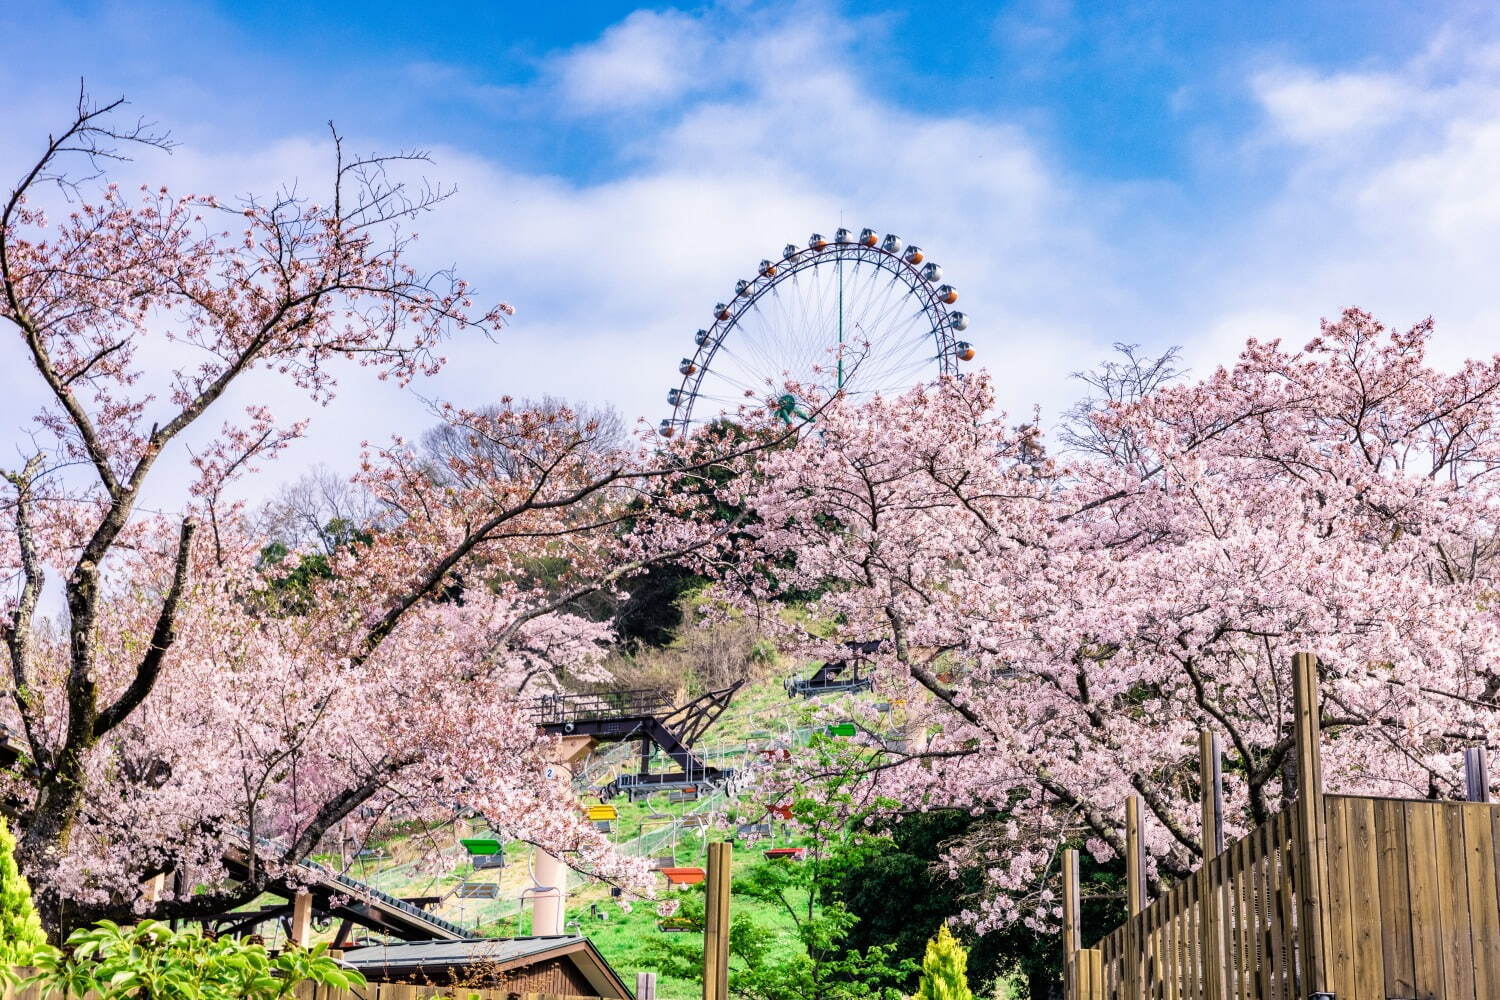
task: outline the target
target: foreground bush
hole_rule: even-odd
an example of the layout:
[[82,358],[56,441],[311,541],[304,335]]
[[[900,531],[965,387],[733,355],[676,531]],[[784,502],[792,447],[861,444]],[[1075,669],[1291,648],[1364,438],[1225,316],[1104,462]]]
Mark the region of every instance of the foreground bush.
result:
[[31,959],[38,969],[31,981],[42,985],[44,995],[81,996],[92,991],[99,1000],[276,1000],[290,996],[299,984],[310,981],[339,990],[366,985],[362,974],[342,967],[326,953],[326,944],[309,949],[294,948],[273,956],[261,945],[232,938],[212,939],[195,932],[177,932],[161,921],[147,921],[128,927],[106,921],[72,933],[63,949],[44,948]]
[[31,899],[28,883],[17,867],[13,855],[15,842],[4,820],[0,817],[0,989],[14,979],[11,967],[30,964],[36,951],[46,948],[46,939]]
[[919,1000],[974,1000],[966,978],[967,952],[953,936],[945,924],[939,928],[938,934],[929,941],[922,965],[922,975],[918,996]]

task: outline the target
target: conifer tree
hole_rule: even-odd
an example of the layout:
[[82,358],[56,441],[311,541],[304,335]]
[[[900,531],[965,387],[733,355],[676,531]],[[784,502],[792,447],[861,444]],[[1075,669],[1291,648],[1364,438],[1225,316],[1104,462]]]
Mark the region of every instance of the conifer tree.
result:
[[922,975],[917,996],[919,1000],[974,1000],[966,979],[967,951],[958,943],[944,923],[935,937],[928,942],[922,965]]
[[47,943],[32,902],[28,883],[20,872],[13,856],[15,841],[4,820],[0,817],[0,972],[10,966],[26,964],[36,949]]

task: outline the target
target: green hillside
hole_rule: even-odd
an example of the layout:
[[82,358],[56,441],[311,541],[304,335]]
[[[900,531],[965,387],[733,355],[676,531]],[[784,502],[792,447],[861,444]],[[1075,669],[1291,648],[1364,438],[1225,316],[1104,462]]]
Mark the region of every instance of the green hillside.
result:
[[[393,826],[366,847],[366,857],[323,856],[319,859],[387,892],[403,897],[440,896],[434,912],[483,936],[507,936],[530,933],[530,910],[519,903],[522,891],[531,885],[529,845],[505,844],[505,867],[477,870],[456,840],[482,831],[465,827],[451,831],[434,869],[432,834]],[[762,851],[771,846],[797,846],[799,835],[751,799],[734,800],[727,792],[709,792],[700,800],[672,802],[664,791],[635,802],[620,795],[609,801],[619,813],[611,823],[611,839],[629,854],[660,859],[670,856],[678,867],[704,866],[707,840],[732,839],[739,823],[772,823],[772,837],[736,847],[734,864],[736,875],[763,859]],[[819,703],[787,698],[780,675],[745,685],[696,748],[705,759],[724,769],[740,769],[756,759],[755,750],[769,743],[807,742]],[[637,971],[654,971],[649,941],[674,932],[658,929],[657,900],[614,898],[611,885],[569,874],[568,931],[587,934],[630,983]],[[628,770],[637,766],[638,743],[602,745],[582,767],[593,787],[604,783],[614,766]],[[736,902],[769,928],[784,929],[789,943],[793,925],[784,911],[753,901]],[[665,999],[697,996],[697,983],[662,976],[657,990]],[[459,898],[460,885],[498,884],[495,899]],[[600,803],[600,799],[581,790],[581,805]],[[664,899],[673,893],[662,878],[657,888]],[[652,767],[666,771],[670,762],[658,761]]]

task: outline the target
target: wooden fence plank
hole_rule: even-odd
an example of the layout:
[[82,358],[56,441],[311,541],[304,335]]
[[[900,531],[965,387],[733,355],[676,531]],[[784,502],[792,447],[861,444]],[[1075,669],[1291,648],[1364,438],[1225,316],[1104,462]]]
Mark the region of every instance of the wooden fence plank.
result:
[[1215,888],[1219,917],[1219,936],[1223,943],[1220,950],[1224,980],[1223,1000],[1242,1000],[1236,971],[1236,950],[1234,944],[1234,929],[1235,911],[1233,903],[1232,862],[1234,856],[1232,850],[1227,849],[1215,859]]
[[1175,1000],[1194,1000],[1193,986],[1199,977],[1195,959],[1197,938],[1191,931],[1191,918],[1195,905],[1193,901],[1196,882],[1190,879],[1181,883],[1178,888],[1178,911],[1175,934],[1178,956],[1178,983]]
[[1346,848],[1350,882],[1350,945],[1353,955],[1354,998],[1385,1000],[1383,959],[1381,954],[1380,907],[1377,852],[1372,799],[1364,798],[1344,799]]
[[1175,969],[1175,962],[1171,952],[1171,923],[1170,919],[1172,911],[1170,897],[1164,893],[1159,905],[1160,913],[1157,921],[1158,927],[1157,940],[1158,982],[1157,996],[1162,1000],[1169,1000],[1170,981]]
[[1325,821],[1327,852],[1327,977],[1330,990],[1339,998],[1350,998],[1354,996],[1352,892],[1349,865],[1349,842],[1346,830],[1347,799],[1331,796],[1325,799]]
[[1494,810],[1486,804],[1458,805],[1463,821],[1466,851],[1464,864],[1468,882],[1468,922],[1475,975],[1475,996],[1491,998],[1500,995],[1500,912],[1497,908],[1497,883],[1491,815]]
[[1297,847],[1295,814],[1284,812],[1278,822],[1278,838],[1282,846],[1281,857],[1283,876],[1281,887],[1280,915],[1284,938],[1283,946],[1288,959],[1288,968],[1285,975],[1284,1000],[1306,996],[1302,986],[1304,977],[1300,970],[1305,963],[1305,956],[1300,956],[1297,944],[1299,932],[1297,921],[1296,872]]
[[1286,876],[1283,869],[1282,844],[1280,838],[1280,824],[1278,816],[1265,825],[1264,842],[1267,855],[1267,880],[1265,906],[1266,934],[1267,949],[1272,968],[1271,987],[1268,1000],[1290,1000],[1286,996],[1286,982],[1288,957],[1285,952],[1285,938],[1281,921],[1280,901]]
[[1385,978],[1384,997],[1416,997],[1411,921],[1411,906],[1407,855],[1406,814],[1401,802],[1376,799],[1374,807],[1380,888],[1381,945]]
[[1468,893],[1466,880],[1454,877],[1465,858],[1463,822],[1457,806],[1447,803],[1436,803],[1432,805],[1438,865],[1437,893],[1439,905],[1444,974],[1442,1000],[1470,1000],[1475,997],[1474,986],[1473,953],[1467,927]]
[[1268,870],[1269,854],[1265,849],[1266,831],[1263,824],[1248,836],[1250,851],[1253,859],[1250,884],[1253,922],[1252,927],[1253,947],[1256,963],[1256,988],[1258,997],[1267,1000],[1270,996],[1272,975],[1268,935],[1269,925],[1266,919],[1266,903],[1269,878]]
[[1219,909],[1217,894],[1213,891],[1211,877],[1214,859],[1210,857],[1201,866],[1197,878],[1199,905],[1195,913],[1195,925],[1203,977],[1201,1000],[1222,1000],[1223,979],[1218,915]]
[[1189,908],[1185,930],[1187,946],[1194,958],[1190,987],[1186,994],[1186,1000],[1211,1000],[1208,987],[1211,970],[1207,945],[1208,939],[1204,932],[1204,923],[1207,911],[1203,889],[1206,877],[1198,876],[1190,882],[1193,903]]
[[1241,869],[1238,881],[1237,901],[1240,908],[1240,932],[1241,962],[1243,966],[1242,982],[1247,1000],[1259,1000],[1257,985],[1257,964],[1253,884],[1254,870],[1254,858],[1249,836],[1238,841]]
[[1409,802],[1404,804],[1406,819],[1414,972],[1413,996],[1419,1000],[1438,1000],[1444,993],[1442,914],[1438,895],[1439,873],[1435,807],[1428,803]]

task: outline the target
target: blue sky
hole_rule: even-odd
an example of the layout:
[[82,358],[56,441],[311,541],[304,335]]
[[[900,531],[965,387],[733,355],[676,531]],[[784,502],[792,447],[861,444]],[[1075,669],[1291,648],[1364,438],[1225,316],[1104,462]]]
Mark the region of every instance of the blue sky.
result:
[[[451,263],[520,310],[503,340],[457,345],[454,368],[422,391],[466,402],[544,392],[606,400],[655,422],[673,366],[713,303],[762,256],[840,222],[901,233],[941,258],[975,321],[970,333],[1015,411],[1059,412],[1076,392],[1068,374],[1104,357],[1114,341],[1181,346],[1196,370],[1229,360],[1246,336],[1309,338],[1319,318],[1360,303],[1395,325],[1435,315],[1442,359],[1495,350],[1495,271],[1500,262],[1500,20],[1484,4],[943,3],[727,2],[679,7],[592,3],[49,3],[9,0],[0,5],[0,92],[6,95],[0,166],[7,181],[65,109],[81,76],[98,96],[128,95],[138,111],[171,126],[182,147],[126,167],[126,174],[222,194],[316,181],[328,158],[322,123],[333,117],[357,146],[431,148],[437,177],[459,183],[459,194],[422,228],[427,259]],[[422,425],[420,399],[351,382],[346,401],[318,415],[313,435],[290,459],[347,465],[358,439]]]

